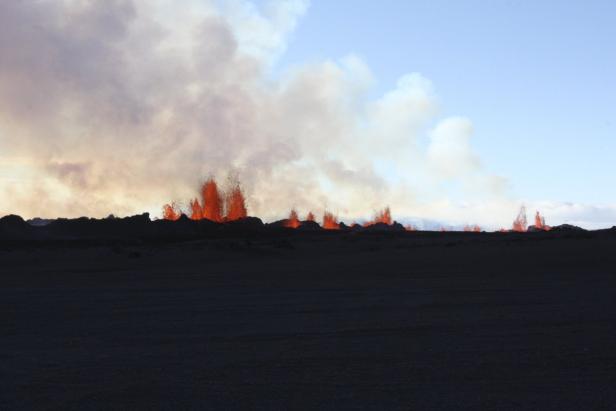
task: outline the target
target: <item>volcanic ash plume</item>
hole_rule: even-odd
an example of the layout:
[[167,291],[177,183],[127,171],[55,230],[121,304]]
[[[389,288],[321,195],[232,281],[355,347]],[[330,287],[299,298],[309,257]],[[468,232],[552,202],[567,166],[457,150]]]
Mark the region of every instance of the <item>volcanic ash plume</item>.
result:
[[[484,172],[471,145],[473,124],[463,117],[440,118],[438,99],[429,80],[417,73],[403,74],[397,83],[379,98],[368,98],[374,81],[367,65],[355,55],[286,69],[277,65],[293,30],[309,6],[306,0],[281,0],[263,8],[250,1],[90,1],[70,0],[62,1],[0,1],[0,147],[0,176],[15,176],[0,183],[0,214],[17,213],[27,216],[55,217],[123,215],[147,211],[161,216],[160,203],[193,199],[181,207],[192,219],[238,219],[250,212],[271,222],[297,205],[320,214],[327,207],[346,219],[363,219],[387,203],[402,216],[430,217],[437,204],[448,204],[447,185],[455,184],[469,198],[479,202],[498,193],[502,180]],[[211,182],[195,197],[195,188],[208,172],[220,180],[230,169],[242,176],[242,189],[230,187],[223,192]],[[178,218],[178,207],[171,204],[162,211],[165,218]],[[324,214],[324,224],[333,229],[339,224],[334,215]],[[444,211],[449,218],[456,218],[457,207],[453,203]],[[389,225],[391,216],[381,215],[376,219]]]

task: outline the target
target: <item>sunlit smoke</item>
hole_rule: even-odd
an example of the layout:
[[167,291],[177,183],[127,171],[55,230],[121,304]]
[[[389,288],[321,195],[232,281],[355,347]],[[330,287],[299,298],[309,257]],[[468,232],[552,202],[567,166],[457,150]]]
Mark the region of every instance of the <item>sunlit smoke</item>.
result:
[[[403,74],[393,88],[377,98],[368,97],[375,82],[367,63],[352,55],[291,68],[278,67],[274,76],[270,70],[287,46],[290,35],[309,6],[306,0],[285,0],[271,3],[266,10],[254,2],[212,2],[145,1],[85,2],[70,0],[59,2],[0,2],[0,128],[3,159],[0,168],[7,168],[15,177],[0,186],[0,214],[14,212],[27,216],[98,216],[132,214],[147,211],[161,216],[160,204],[171,198],[191,199],[187,216],[219,221],[225,216],[239,218],[247,207],[266,220],[274,220],[297,204],[320,214],[327,207],[337,210],[341,218],[360,220],[387,203],[404,216],[430,217],[434,203],[448,199],[446,184],[455,180],[478,202],[499,195],[502,180],[483,171],[472,148],[472,123],[461,117],[443,118],[433,84],[419,73]],[[244,205],[234,190],[218,200],[204,201],[203,194],[195,199],[194,187],[205,172],[220,180],[232,168],[241,176]],[[447,210],[452,219],[463,219],[454,203]]]

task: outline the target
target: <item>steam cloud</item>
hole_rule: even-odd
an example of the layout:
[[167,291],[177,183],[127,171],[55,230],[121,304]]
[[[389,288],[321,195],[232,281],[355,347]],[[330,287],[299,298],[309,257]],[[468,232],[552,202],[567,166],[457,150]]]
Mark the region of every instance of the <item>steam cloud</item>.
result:
[[[193,197],[201,181],[210,174],[223,181],[230,171],[238,175],[245,189],[251,214],[270,219],[285,216],[292,207],[319,212],[326,207],[347,219],[369,217],[373,211],[389,204],[396,215],[479,221],[489,224],[509,223],[518,205],[501,198],[507,182],[484,171],[470,144],[473,123],[460,116],[439,120],[439,102],[428,79],[416,73],[403,75],[394,89],[374,101],[366,97],[374,81],[367,65],[356,56],[291,68],[274,80],[268,72],[282,54],[299,19],[308,10],[308,0],[274,1],[261,8],[248,1],[214,1],[128,0],[0,1],[0,215],[12,212],[28,216],[104,216],[110,213],[130,214],[146,210],[158,216],[163,202]],[[472,198],[475,204],[491,204],[482,208],[463,202]],[[490,208],[490,219],[486,221],[485,207]]]

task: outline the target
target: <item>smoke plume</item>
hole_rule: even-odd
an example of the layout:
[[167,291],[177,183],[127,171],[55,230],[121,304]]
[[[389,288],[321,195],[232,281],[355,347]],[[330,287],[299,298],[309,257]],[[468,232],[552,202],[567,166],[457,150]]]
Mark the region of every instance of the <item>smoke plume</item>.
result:
[[472,122],[462,117],[443,118],[431,81],[417,73],[404,74],[391,91],[376,99],[367,97],[375,81],[367,64],[355,55],[294,67],[273,78],[270,73],[285,50],[292,32],[309,6],[306,0],[273,1],[261,7],[247,1],[135,0],[44,0],[40,1],[2,1],[0,7],[0,214],[13,212],[32,217],[126,214],[147,211],[159,216],[164,202],[192,198],[205,179],[212,176],[223,182],[230,172],[241,180],[250,213],[268,219],[285,217],[293,207],[300,212],[330,210],[344,219],[367,217],[388,204],[395,215],[456,219],[464,223],[487,217],[485,207],[495,208],[488,225],[510,220],[518,206],[501,199],[507,182],[486,172],[472,146]]

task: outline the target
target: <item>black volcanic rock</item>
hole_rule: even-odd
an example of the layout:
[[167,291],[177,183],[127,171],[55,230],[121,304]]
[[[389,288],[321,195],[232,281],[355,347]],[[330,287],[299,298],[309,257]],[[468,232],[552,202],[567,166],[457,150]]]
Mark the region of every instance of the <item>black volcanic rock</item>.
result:
[[286,224],[290,221],[287,219],[281,219],[283,220],[278,220],[264,225],[269,228],[287,228]]
[[574,225],[566,224],[561,224],[563,225],[556,226],[551,228],[551,231],[560,232],[581,232],[588,231],[583,228]]
[[405,227],[401,224],[395,221],[391,227],[394,231],[402,231],[406,232],[406,231]]
[[[2,370],[1,409],[89,409],[95,402],[109,409],[189,409],[200,403],[211,409],[458,409],[462,403],[469,409],[607,409],[616,402],[613,377],[616,306],[614,295],[616,259],[616,228],[604,232],[564,235],[484,235],[470,242],[459,232],[348,234],[316,232],[258,232],[257,240],[241,235],[177,243],[87,246],[78,241],[21,248],[5,242],[0,243],[0,278]],[[224,233],[229,225],[183,219],[179,222],[155,221],[144,224],[150,230],[174,229]]]
[[231,221],[224,223],[224,230],[243,231],[241,230],[250,231],[255,231],[263,229],[264,225],[261,219],[256,217],[248,217],[237,220]]
[[147,232],[149,239],[158,240],[182,240],[195,239],[204,236],[221,232],[223,224],[206,219],[198,220],[192,220],[183,213],[178,220],[157,220],[150,224],[150,228]]
[[86,217],[82,217],[74,219],[58,219],[50,223],[46,226],[42,227],[47,233],[54,237],[58,237],[67,239],[82,238],[92,238],[103,239],[118,238],[131,239],[140,238],[147,235],[149,226],[151,222],[148,212],[143,214],[124,218],[91,219]]
[[527,228],[527,232],[546,232],[550,230],[548,230],[542,229],[537,227],[533,225],[532,225]]
[[0,238],[5,239],[24,239],[30,236],[33,232],[33,228],[18,215],[9,215],[4,217],[0,218]]
[[[295,229],[305,231],[317,231],[323,229],[320,225],[314,221],[300,221],[299,226]],[[281,219],[264,225],[268,228],[283,229],[292,229],[286,225],[291,221],[288,219]]]
[[302,221],[300,227],[299,225],[298,230],[307,231],[318,231],[322,230],[322,228],[317,222],[313,221]]
[[45,226],[52,222],[54,220],[48,219],[44,219],[37,217],[35,217],[35,218],[27,220],[27,223],[32,226],[38,227]]
[[356,232],[363,231],[365,227],[360,224],[356,223],[355,223],[351,225],[349,229],[352,231]]
[[1,218],[0,219],[0,227],[5,228],[11,227],[16,228],[23,228],[27,227],[27,224],[21,216],[15,215],[8,215]]
[[376,223],[363,228],[365,232],[400,232],[405,231],[404,227],[400,224],[395,222],[391,225],[383,223]]

